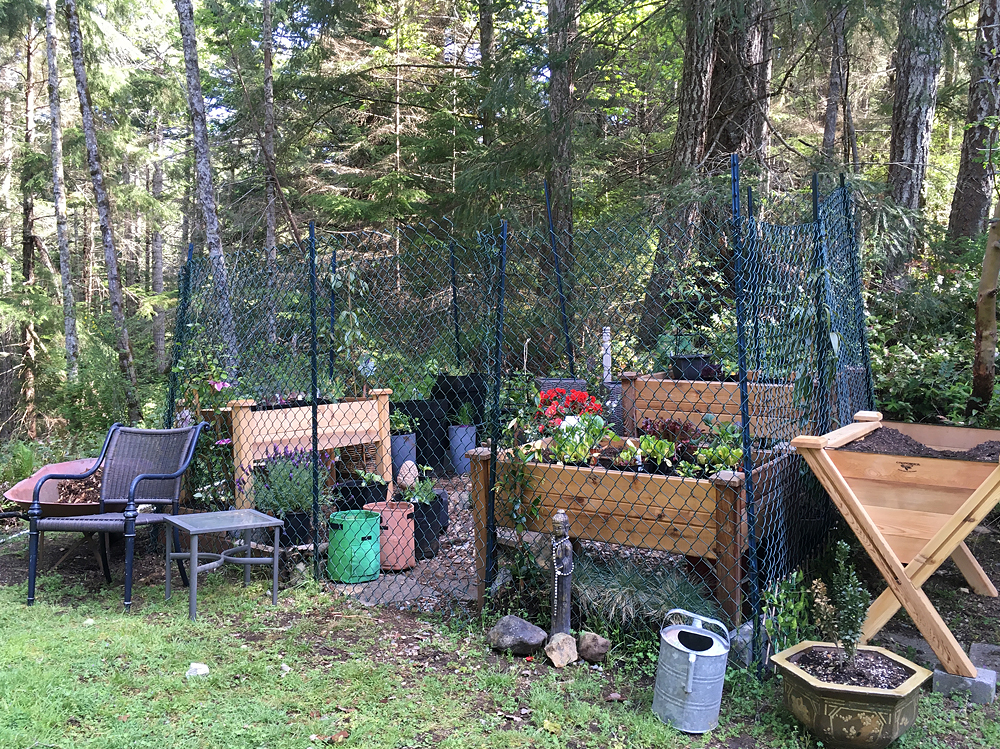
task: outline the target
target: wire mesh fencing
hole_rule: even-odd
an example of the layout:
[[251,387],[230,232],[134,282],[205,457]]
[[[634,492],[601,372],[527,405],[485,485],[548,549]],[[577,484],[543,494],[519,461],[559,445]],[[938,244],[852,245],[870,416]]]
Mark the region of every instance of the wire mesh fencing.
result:
[[849,189],[843,185],[812,205],[812,222],[782,226],[758,219],[752,199],[744,208],[736,180],[732,207],[698,204],[560,235],[549,227],[509,230],[505,222],[468,234],[447,224],[311,236],[308,246],[232,254],[225,289],[234,309],[232,331],[219,321],[217,282],[207,262],[192,258],[183,272],[169,424],[205,418],[213,432],[188,483],[191,508],[255,507],[285,518],[285,554],[338,590],[366,601],[425,607],[488,602],[535,610],[542,625],[550,612],[553,558],[551,523],[557,509],[567,511],[574,548],[573,597],[576,615],[625,631],[659,624],[675,606],[758,627],[766,588],[816,550],[832,524],[833,507],[788,442],[798,434],[827,432],[873,404],[865,336],[856,227]]

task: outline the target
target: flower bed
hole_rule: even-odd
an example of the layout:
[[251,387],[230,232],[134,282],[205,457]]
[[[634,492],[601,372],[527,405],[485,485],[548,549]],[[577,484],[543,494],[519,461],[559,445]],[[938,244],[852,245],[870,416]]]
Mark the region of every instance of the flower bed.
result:
[[[646,435],[671,447],[657,446],[661,459],[654,473],[637,467],[614,467],[614,460],[624,454],[641,458],[644,448],[635,440],[626,441],[610,437],[600,417],[600,407],[586,393],[543,393],[539,405],[527,424],[510,423],[511,430],[545,435],[521,448],[504,451],[497,457],[493,520],[496,527],[548,533],[555,510],[564,509],[570,518],[570,537],[675,553],[710,562],[714,571],[716,596],[734,624],[740,621],[742,604],[743,554],[747,549],[746,477],[742,469],[742,451],[733,446],[731,429],[722,421],[703,432],[688,423],[682,431],[688,436],[705,439],[682,447],[683,439],[673,442]],[[768,527],[769,508],[778,500],[779,472],[797,470],[793,455],[776,451],[759,451],[751,477],[759,488],[756,531],[759,539]],[[479,597],[483,600],[486,565],[486,531],[489,504],[490,452],[486,449],[471,451]],[[705,450],[718,457],[725,446],[726,463],[698,462]],[[612,465],[600,464],[610,456]]]
[[[254,400],[230,401],[234,465],[236,476],[236,507],[251,506],[252,467],[256,461],[264,459],[273,449],[310,450],[312,445],[312,405],[261,408]],[[356,399],[346,398],[337,403],[322,404],[317,407],[318,435],[318,450],[323,451],[359,445],[375,445],[375,471],[388,482],[392,481],[390,449],[389,405],[390,390],[372,390],[370,398]]]

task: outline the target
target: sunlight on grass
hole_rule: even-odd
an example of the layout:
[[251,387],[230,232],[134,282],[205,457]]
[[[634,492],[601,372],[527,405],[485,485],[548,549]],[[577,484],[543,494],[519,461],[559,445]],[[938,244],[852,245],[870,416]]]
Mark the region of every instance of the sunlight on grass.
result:
[[[239,583],[239,572],[205,575],[199,590],[199,622],[187,621],[187,593],[182,589],[167,603],[155,586],[144,588],[136,612],[121,614],[118,586],[104,586],[95,594],[54,574],[42,578],[46,596],[31,609],[23,605],[24,586],[0,589],[0,747],[203,749],[290,749],[328,746],[323,737],[341,736],[341,746],[466,748],[549,747],[556,749],[603,747],[665,749],[708,746],[816,747],[781,707],[775,682],[759,683],[751,673],[730,671],[719,728],[704,737],[686,736],[661,723],[651,710],[651,682],[610,668],[603,674],[575,665],[559,672],[520,658],[489,655],[482,642],[482,621],[448,622],[359,605],[327,595],[311,582],[283,590],[277,608],[268,604],[268,582],[261,576],[246,590]],[[965,746],[996,746],[998,731],[993,708],[948,704],[935,697],[923,700],[920,722],[899,746],[923,746],[960,737]],[[188,680],[184,675],[191,662],[208,663],[211,674]],[[626,695],[620,700],[604,701],[612,691]]]

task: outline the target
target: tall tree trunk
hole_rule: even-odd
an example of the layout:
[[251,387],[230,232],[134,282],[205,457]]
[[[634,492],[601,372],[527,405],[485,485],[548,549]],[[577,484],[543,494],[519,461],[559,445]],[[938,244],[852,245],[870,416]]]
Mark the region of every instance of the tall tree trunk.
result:
[[966,127],[963,138],[959,170],[948,225],[948,238],[953,240],[964,237],[971,238],[984,233],[994,185],[994,171],[992,163],[996,146],[996,125],[986,121],[1000,115],[1000,19],[1000,0],[981,0],[978,19],[975,63],[971,66]]
[[673,155],[676,164],[686,170],[694,169],[703,161],[706,139],[714,59],[715,0],[683,0],[686,34],[681,86],[679,95],[678,116],[677,126],[673,142]]
[[1000,273],[1000,199],[995,206],[988,234],[978,291],[976,309],[972,391],[966,409],[966,416],[986,410],[992,399],[995,380],[995,362],[997,350],[997,307],[996,303],[998,280]]
[[821,148],[824,158],[832,161],[835,154],[837,122],[841,99],[844,94],[844,57],[846,53],[845,35],[846,6],[831,12],[830,20],[831,42],[831,57],[823,139]]
[[188,101],[193,128],[194,153],[197,194],[201,206],[205,227],[205,238],[212,271],[216,309],[219,317],[218,322],[223,344],[223,364],[229,380],[234,381],[238,378],[238,344],[229,293],[228,275],[222,245],[211,166],[206,113],[200,77],[192,0],[173,0],[178,16],[185,61]]
[[[36,336],[34,322],[30,320],[22,325],[23,347],[21,364],[22,396],[25,430],[29,438],[34,439],[37,435],[37,416],[35,404],[36,356]],[[26,289],[35,284],[33,195],[27,184],[22,184],[22,276]],[[25,54],[25,156],[33,151],[35,124],[34,66],[33,45],[35,34],[35,22],[31,21],[26,35]]]
[[852,164],[854,174],[860,173],[860,159],[850,99],[850,56],[848,52],[845,37],[844,52],[844,74],[843,107],[844,126],[843,130],[844,146],[844,162]]
[[[151,241],[152,269],[152,293],[162,295],[164,288],[163,238],[158,216],[153,223]],[[154,305],[153,327],[154,353],[157,371],[163,374],[169,370],[169,361],[166,356],[165,335],[165,316],[161,304]],[[157,122],[156,131],[156,140],[157,148],[152,177],[152,196],[157,205],[162,200],[164,185],[163,163],[159,147],[162,140],[161,126]]]
[[143,419],[138,396],[137,376],[129,334],[125,322],[117,255],[114,241],[111,210],[98,149],[96,125],[88,88],[84,57],[84,51],[76,0],[65,0],[65,7],[69,30],[69,44],[80,105],[88,161],[98,214],[107,274],[109,301],[113,322],[116,330],[119,365],[123,378],[127,412],[130,423],[137,424]]
[[2,135],[0,135],[0,208],[4,212],[0,219],[0,246],[4,252],[0,256],[0,292],[7,292],[13,287],[13,271],[11,258],[7,253],[11,252],[13,247],[13,229],[11,221],[12,204],[14,138],[13,140],[14,123],[10,79],[10,71],[4,65],[0,70],[0,93],[2,93]]
[[[548,0],[548,35],[550,80],[549,84],[550,166],[548,178],[551,196],[552,227],[557,239],[564,278],[563,283],[569,296],[568,280],[573,268],[573,254],[572,240],[573,226],[572,181],[574,110],[573,102],[575,63],[575,46],[578,24],[578,0]],[[553,283],[554,275],[549,271],[550,263],[545,263],[542,272],[544,282]]]
[[[494,25],[494,7],[493,0],[479,0],[480,61],[479,87],[483,95],[483,101],[481,107],[481,122],[483,145],[488,146],[494,139],[495,113],[492,103],[493,72],[495,48]],[[455,65],[460,63],[456,56]]]
[[83,211],[84,215],[83,226],[83,247],[82,254],[83,276],[84,302],[89,314],[92,314],[94,274],[93,263],[93,235],[91,211],[90,205],[85,205]]
[[937,80],[941,65],[941,54],[944,32],[944,17],[949,0],[901,0],[899,31],[895,56],[896,66],[888,174],[887,180],[891,197],[899,206],[914,210],[920,207],[922,190],[926,173],[931,142],[931,132],[937,96]]
[[708,153],[719,163],[724,161],[727,168],[729,155],[734,153],[763,163],[766,155],[772,40],[774,21],[770,0],[720,0],[718,18],[715,25],[715,46],[716,54],[712,78],[708,132]]
[[262,43],[264,83],[264,129],[263,144],[265,167],[266,204],[265,209],[265,247],[268,265],[267,278],[270,305],[267,316],[267,336],[270,343],[276,342],[277,338],[276,317],[274,307],[274,280],[277,268],[276,241],[276,206],[277,194],[275,178],[269,165],[275,165],[275,124],[272,51],[273,41],[272,0],[263,0]]
[[48,83],[51,127],[51,147],[56,228],[59,251],[63,310],[67,381],[76,382],[78,375],[78,344],[74,294],[72,285],[71,264],[67,221],[66,190],[64,175],[59,85],[56,15],[55,0],[46,0],[46,35],[48,70]]

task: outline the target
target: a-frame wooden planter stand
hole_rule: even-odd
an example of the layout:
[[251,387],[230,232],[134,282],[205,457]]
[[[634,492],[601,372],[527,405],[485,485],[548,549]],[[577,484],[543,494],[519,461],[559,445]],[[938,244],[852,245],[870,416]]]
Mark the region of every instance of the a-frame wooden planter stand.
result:
[[[977,670],[920,587],[950,555],[975,592],[996,597],[997,590],[963,541],[1000,501],[1000,467],[991,463],[841,451],[837,449],[883,426],[879,412],[858,412],[853,423],[822,436],[798,436],[791,444],[801,453],[878,568],[889,588],[870,606],[861,641],[868,642],[903,605],[949,674],[976,677]],[[982,442],[999,438],[998,432],[944,426],[885,423],[934,449],[966,450]]]

